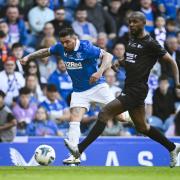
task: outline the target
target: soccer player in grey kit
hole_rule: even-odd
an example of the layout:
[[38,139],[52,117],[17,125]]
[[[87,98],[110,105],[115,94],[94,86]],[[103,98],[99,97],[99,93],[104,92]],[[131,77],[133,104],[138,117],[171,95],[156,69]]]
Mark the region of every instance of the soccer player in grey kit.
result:
[[129,26],[130,36],[131,36],[126,49],[126,54],[124,60],[119,61],[114,64],[112,68],[116,71],[122,64],[125,66],[126,71],[126,75],[125,86],[120,96],[106,105],[101,111],[98,116],[97,122],[86,138],[80,143],[76,146],[72,145],[69,141],[65,139],[65,143],[67,147],[70,151],[76,158],[79,157],[84,150],[102,133],[105,128],[106,124],[108,120],[125,111],[129,111],[130,116],[137,130],[141,133],[145,135],[159,143],[165,147],[169,151],[170,155],[170,167],[174,167],[177,162],[178,153],[180,152],[180,144],[171,142],[162,134],[155,128],[149,125],[146,121],[145,116],[145,112],[144,101],[146,97],[148,90],[147,82],[150,71],[158,59],[168,62],[171,65],[174,77],[175,83],[176,88],[180,88],[179,79],[179,73],[177,65],[173,59],[165,49],[160,46],[160,44],[149,35],[145,33],[144,27],[146,23],[146,19],[143,13],[139,12],[133,12],[129,18]]

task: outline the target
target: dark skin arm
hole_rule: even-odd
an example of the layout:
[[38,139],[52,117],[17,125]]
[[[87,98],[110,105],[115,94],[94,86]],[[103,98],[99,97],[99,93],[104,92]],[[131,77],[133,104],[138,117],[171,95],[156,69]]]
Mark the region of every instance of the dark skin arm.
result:
[[119,59],[115,61],[111,67],[115,72],[119,72],[118,71],[120,67],[120,66],[124,66],[125,64],[125,58],[121,58],[123,59]]
[[180,89],[179,76],[179,71],[178,67],[176,63],[173,59],[171,55],[168,53],[167,53],[160,59],[169,63],[170,63],[170,64],[172,68],[174,79],[176,88]]

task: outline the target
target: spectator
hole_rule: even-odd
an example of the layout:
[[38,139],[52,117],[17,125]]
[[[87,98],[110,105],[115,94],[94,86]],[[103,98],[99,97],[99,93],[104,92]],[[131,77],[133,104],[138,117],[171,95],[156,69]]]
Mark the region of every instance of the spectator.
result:
[[118,30],[118,37],[117,42],[122,43],[126,45],[127,41],[128,43],[129,37],[129,29],[128,25],[129,15],[133,12],[130,10],[125,13],[125,14],[123,23]]
[[96,43],[97,39],[97,33],[96,29],[93,24],[87,21],[87,13],[86,9],[82,8],[78,8],[76,11],[76,22],[75,20],[72,24],[72,26],[75,32],[79,37],[82,40],[88,40],[92,42],[92,43]]
[[4,43],[9,47],[11,47],[12,43],[11,39],[9,35],[9,28],[7,22],[4,20],[0,20],[0,31],[3,31],[5,34]]
[[140,6],[140,11],[142,11],[146,17],[146,25],[145,27],[146,31],[150,33],[154,31],[154,21],[157,15],[152,7],[152,0],[140,0],[140,4],[141,8]]
[[180,31],[180,9],[178,9],[177,12],[176,25],[177,32],[178,31]]
[[106,82],[107,82],[110,88],[111,92],[114,96],[115,97],[116,97],[121,94],[122,89],[117,86],[116,83],[116,77],[115,73],[112,69],[108,69],[105,73]]
[[59,9],[55,9],[55,19],[50,22],[53,24],[53,25],[55,29],[55,36],[58,37],[59,37],[59,32],[66,27],[71,27],[71,23],[69,21],[65,20],[65,12],[64,8],[57,8]]
[[18,8],[20,12],[21,16],[23,16],[23,12],[24,14],[23,10],[19,5],[19,0],[7,0],[7,2],[5,6],[0,10],[0,17],[3,18],[6,14],[6,10],[9,6],[13,6],[18,7]]
[[38,104],[43,101],[45,100],[45,96],[44,96],[40,86],[38,82],[37,76],[33,74],[30,74],[26,76],[26,89],[27,87],[30,91],[30,102],[34,104]]
[[175,37],[176,35],[177,27],[176,29],[176,24],[175,20],[171,19],[167,19],[169,20],[166,20],[166,25],[167,33],[167,37],[171,36]]
[[38,64],[40,73],[40,76],[44,78],[45,80],[46,78],[46,83],[48,79],[51,74],[56,70],[57,64],[51,60],[49,60],[49,57],[44,57],[46,58],[42,58],[38,60]]
[[74,19],[74,14],[75,10],[79,4],[80,0],[72,0],[68,1],[70,0],[65,0],[64,2],[63,0],[63,5],[65,9],[66,13],[66,19],[72,22]]
[[128,136],[130,135],[127,131],[126,133],[123,127],[120,123],[119,121],[114,118],[115,119],[109,120],[108,121],[106,127],[103,132],[102,135],[105,136]]
[[[39,39],[38,47],[46,47],[48,48],[56,43],[56,38],[54,34],[55,30],[53,24],[49,22],[47,22],[44,27],[43,30],[43,34]],[[47,39],[51,39],[52,43],[49,44],[47,40]]]
[[166,19],[167,19],[171,18],[175,20],[176,18],[176,11],[177,5],[178,5],[176,0],[175,1],[173,0],[174,1],[168,0],[156,0],[158,8],[160,11],[162,15],[164,15]]
[[168,78],[165,76],[161,76],[159,80],[159,87],[155,92],[153,98],[153,116],[149,118],[149,121],[151,125],[155,126],[161,130],[163,132],[167,131],[167,130],[172,123],[174,119],[175,107],[174,102],[175,104],[174,95],[170,89],[169,90],[169,85]]
[[48,22],[54,19],[54,12],[46,6],[48,6],[48,4],[49,0],[36,0],[37,4],[37,6],[36,6],[30,10],[28,14],[28,18],[30,26],[32,33],[37,35],[38,33],[42,32],[43,29],[46,22]]
[[97,46],[100,47],[100,48],[106,50],[104,51],[109,51],[108,48],[108,38],[106,33],[102,32],[98,34],[97,41]]
[[68,127],[68,122],[66,121],[70,119],[70,113],[64,100],[60,98],[55,85],[51,84],[50,83],[47,87],[47,99],[38,106],[42,107],[41,106],[45,108],[50,118],[50,119],[54,120],[57,123],[60,130],[66,132]]
[[171,124],[166,132],[166,136],[180,136],[180,112],[179,110],[175,116],[174,120],[175,121]]
[[[56,44],[56,38],[55,37],[47,36],[43,38],[40,44],[40,49],[44,48],[48,48],[55,44]],[[55,57],[53,57],[53,60],[55,60]],[[51,55],[50,57],[52,57]]]
[[108,13],[112,16],[116,23],[117,31],[123,23],[124,21],[125,13],[127,9],[123,6],[123,1],[119,0],[111,0],[109,3]]
[[29,60],[25,66],[24,70],[25,74],[25,76],[29,75],[33,75],[37,76],[40,87],[42,84],[42,83],[46,83],[46,79],[42,77],[41,77],[38,64],[37,61],[35,61],[31,60],[30,62]]
[[14,138],[16,134],[16,120],[7,106],[4,105],[4,100],[5,94],[4,92],[0,90],[0,142],[9,142],[13,141]]
[[28,45],[28,35],[24,20],[20,18],[19,11],[17,7],[15,6],[9,6],[7,9],[6,13],[6,17],[5,19],[8,24],[9,30],[9,34],[11,41],[12,44],[11,45],[14,43],[19,42],[24,45]]
[[156,26],[154,30],[151,35],[151,36],[159,42],[162,47],[164,47],[164,44],[166,40],[166,31],[165,26],[166,22],[164,18],[162,16],[158,16],[160,17],[157,17],[155,22]]
[[12,54],[16,59],[16,71],[21,72],[19,73],[24,74],[24,71],[22,66],[19,60],[20,59],[23,57],[24,53],[24,49],[22,44],[18,43],[14,43],[12,46]]
[[15,71],[16,66],[15,63],[15,58],[11,56],[9,56],[7,60],[4,64],[4,70],[0,72],[0,89],[6,93],[5,102],[6,105],[11,106],[14,98],[16,98],[19,94],[19,89],[20,89],[25,86],[25,82],[24,78],[21,73]]
[[50,76],[48,80],[49,85],[50,84],[54,84],[56,87],[58,91],[66,102],[68,101],[68,97],[69,97],[72,91],[72,81],[66,70],[66,68],[63,60],[61,59],[58,60],[57,68]]
[[21,88],[19,92],[19,96],[17,104],[13,107],[13,114],[15,117],[17,121],[17,135],[26,135],[26,126],[33,120],[35,113],[37,109],[37,106],[35,104],[31,104],[30,101],[30,91],[29,89],[25,87],[26,88]]
[[98,3],[97,4],[97,0],[85,0],[84,3],[85,8],[86,8],[88,13],[88,17],[87,20],[92,23],[96,28],[98,32],[107,32],[109,40],[110,39],[112,39],[116,37],[116,25],[114,20],[108,12],[104,10],[102,6]]
[[[168,52],[170,53],[176,62],[178,66],[179,70],[180,68],[180,51],[178,51],[178,45],[177,38],[175,37],[168,37],[166,41],[167,47]],[[174,85],[172,70],[168,63],[163,61],[163,63],[161,60],[162,74],[164,74],[169,77],[171,87],[172,86]]]
[[7,59],[8,58],[9,50],[7,46],[4,42],[5,36],[6,36],[4,32],[2,31],[0,31],[0,70],[1,72],[4,68],[4,63]]
[[148,80],[148,92],[147,96],[145,100],[145,106],[146,116],[148,119],[151,115],[152,117],[153,105],[153,95],[155,91],[158,87],[158,80],[161,74],[161,66],[159,62],[156,62],[156,63],[153,67],[150,73]]
[[[124,44],[120,43],[117,43],[114,47],[113,49],[114,61],[123,59],[125,55],[125,48]],[[120,88],[123,88],[124,86],[125,76],[126,78],[125,73],[125,69],[122,65],[117,73],[117,77],[119,84]]]
[[26,131],[28,136],[63,136],[63,133],[59,131],[57,126],[55,122],[51,120],[48,119],[48,115],[46,111],[43,107],[39,107],[35,115],[35,119],[27,126],[27,131]]

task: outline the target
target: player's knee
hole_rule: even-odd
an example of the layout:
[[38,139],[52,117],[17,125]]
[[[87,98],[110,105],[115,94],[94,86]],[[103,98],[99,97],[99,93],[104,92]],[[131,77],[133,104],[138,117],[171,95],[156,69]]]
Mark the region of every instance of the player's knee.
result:
[[108,112],[104,109],[102,109],[102,112],[101,110],[98,116],[98,119],[103,122],[107,122],[110,118],[111,120],[111,118]]
[[143,134],[146,134],[149,130],[148,126],[145,124],[143,125],[137,125],[136,128],[137,131]]

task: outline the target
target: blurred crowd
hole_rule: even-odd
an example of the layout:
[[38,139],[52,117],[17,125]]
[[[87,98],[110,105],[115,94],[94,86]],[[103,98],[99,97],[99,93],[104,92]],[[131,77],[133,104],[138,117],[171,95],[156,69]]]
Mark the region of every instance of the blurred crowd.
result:
[[[146,28],[147,33],[151,34],[172,56],[180,69],[180,0],[77,0],[0,0],[0,141],[12,141],[15,136],[66,136],[68,131],[68,127],[70,116],[69,102],[72,89],[72,83],[65,66],[61,58],[52,56],[34,61],[29,61],[24,67],[20,64],[19,59],[28,54],[42,48],[47,48],[55,44],[59,40],[58,33],[65,27],[72,27],[80,40],[88,40],[97,46],[113,54],[113,61],[124,58],[126,44],[128,40],[128,16],[133,11],[140,11],[144,13],[147,19]],[[172,71],[170,65],[159,60],[152,69],[148,82],[149,90],[145,103],[146,109],[146,118],[149,123],[157,128],[163,133],[168,136],[180,136],[180,90],[175,89]],[[107,126],[102,135],[107,136],[128,136],[139,135],[134,129],[127,112],[121,115],[123,119],[129,122],[120,123],[116,118],[108,121]],[[120,94],[124,84],[124,80],[126,76],[124,67],[120,67],[118,74],[109,68],[104,74],[112,92],[116,97]],[[98,104],[92,104],[91,108],[85,115],[81,123],[81,129],[82,135],[86,135],[93,125],[101,108]]]

